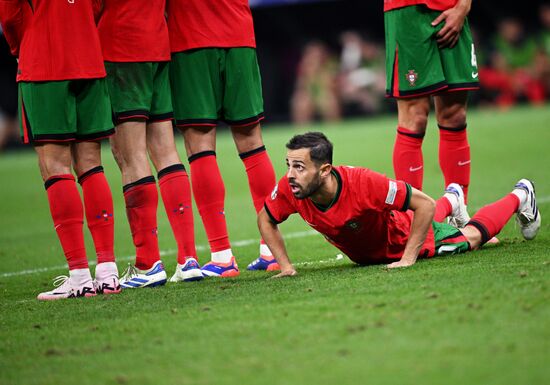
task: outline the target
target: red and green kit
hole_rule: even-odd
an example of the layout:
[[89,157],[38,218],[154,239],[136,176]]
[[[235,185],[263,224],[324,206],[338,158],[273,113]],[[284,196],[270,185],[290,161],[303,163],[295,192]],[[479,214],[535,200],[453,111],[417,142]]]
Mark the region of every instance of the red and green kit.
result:
[[105,72],[98,33],[95,24],[92,0],[66,1],[32,0],[1,0],[0,5],[0,20],[12,52],[19,60],[17,79],[19,83],[19,111],[21,126],[21,134],[24,142],[87,140],[94,140],[112,134],[111,109],[105,79]]
[[479,89],[477,60],[472,35],[466,18],[457,44],[451,48],[438,48],[436,35],[444,25],[444,21],[435,27],[430,23],[437,18],[441,12],[456,5],[457,0],[385,0],[384,5],[386,52],[386,96],[397,98],[417,97],[443,91],[472,90]]

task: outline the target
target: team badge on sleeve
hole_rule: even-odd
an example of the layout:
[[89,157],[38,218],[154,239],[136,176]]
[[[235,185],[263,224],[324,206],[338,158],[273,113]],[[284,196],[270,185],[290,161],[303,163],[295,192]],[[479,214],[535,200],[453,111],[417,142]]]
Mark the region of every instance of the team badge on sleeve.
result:
[[389,187],[387,195],[385,201],[386,204],[390,204],[390,205],[394,203],[397,191],[397,183],[394,181],[390,180],[389,183]]
[[278,191],[278,185],[275,185],[275,186],[271,194],[271,199],[274,200],[276,199]]

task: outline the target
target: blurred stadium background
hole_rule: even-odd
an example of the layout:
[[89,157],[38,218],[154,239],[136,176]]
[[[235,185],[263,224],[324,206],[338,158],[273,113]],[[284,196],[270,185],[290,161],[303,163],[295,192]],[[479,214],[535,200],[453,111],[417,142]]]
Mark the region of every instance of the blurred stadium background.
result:
[[[365,116],[395,111],[395,103],[384,98],[385,79],[384,66],[384,37],[382,1],[345,0],[249,0],[254,16],[259,60],[262,73],[267,122],[293,122],[300,124],[316,120],[338,120],[352,116]],[[469,17],[477,42],[477,54],[482,90],[472,95],[471,106],[496,105],[507,108],[518,103],[544,104],[550,95],[550,1],[532,0],[525,2],[505,2],[494,0],[474,1]],[[0,147],[20,148],[16,122],[17,90],[15,83],[16,61],[10,55],[5,39],[0,38]]]

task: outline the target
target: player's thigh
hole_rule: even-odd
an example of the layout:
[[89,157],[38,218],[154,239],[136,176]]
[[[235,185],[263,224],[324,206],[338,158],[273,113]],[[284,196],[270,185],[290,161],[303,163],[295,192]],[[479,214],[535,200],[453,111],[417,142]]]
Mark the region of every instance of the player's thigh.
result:
[[464,25],[457,43],[453,48],[444,48],[440,50],[441,60],[443,69],[448,86],[447,91],[470,90],[474,90],[479,88],[478,70],[475,49],[471,32],[469,26],[467,18]]
[[113,121],[117,124],[130,120],[145,120],[149,118],[153,95],[153,67],[155,63],[147,62],[105,62],[107,77],[107,83],[113,111]]
[[239,126],[231,127],[232,135],[238,151],[240,155],[260,148],[264,145],[261,133],[261,127],[259,123],[251,124],[253,125],[243,126]]
[[70,142],[65,142],[53,143],[49,142],[41,143],[35,142],[34,148],[38,156],[38,163],[42,178],[45,181],[54,176],[66,174],[71,174],[71,157]]
[[471,250],[467,237],[458,229],[446,223],[432,222],[432,227],[434,232],[435,248],[435,253],[440,256],[464,253]]
[[114,134],[111,105],[106,78],[100,79],[89,79],[73,81],[71,86],[75,95],[76,103],[77,130],[76,139],[82,141],[99,140]]
[[168,121],[172,122],[173,116],[172,97],[170,84],[169,71],[170,62],[158,62],[153,64],[153,83],[151,107],[148,123],[154,123]]
[[468,98],[468,91],[464,90],[456,90],[452,92],[443,92],[434,96],[435,111],[438,124],[443,127],[456,128],[464,127],[466,124],[466,110]]
[[409,6],[385,12],[386,72],[387,76],[386,83],[386,96],[398,98],[414,97],[430,94],[443,89],[447,86],[441,62],[440,54],[435,37],[436,30],[430,23],[436,18],[439,13],[428,9],[424,6]]
[[76,141],[71,144],[71,151],[73,166],[77,176],[80,177],[87,172],[101,165],[101,142],[97,141]]
[[221,115],[223,92],[223,84],[220,64],[223,50],[216,48],[205,48],[180,52],[172,54],[172,60],[169,67],[174,117],[177,127],[182,128],[193,126],[215,126]]
[[262,93],[261,78],[255,49],[245,47],[227,49],[225,59],[225,83],[223,105],[223,118],[231,127],[244,126],[250,126],[259,122],[264,118],[264,110]]
[[19,90],[19,118],[21,135],[24,143],[64,142],[74,140],[77,134],[77,125],[76,102],[75,96],[70,89],[71,81],[59,81],[57,82],[21,82],[18,84]]
[[180,129],[183,135],[187,155],[190,160],[193,155],[203,152],[212,151],[216,151],[216,127],[212,126],[187,126]]

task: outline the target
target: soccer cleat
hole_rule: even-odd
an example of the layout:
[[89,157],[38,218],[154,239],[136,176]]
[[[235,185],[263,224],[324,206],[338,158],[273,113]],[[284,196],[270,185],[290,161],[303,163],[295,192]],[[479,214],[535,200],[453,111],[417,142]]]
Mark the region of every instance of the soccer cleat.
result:
[[458,228],[463,228],[470,221],[470,217],[467,211],[467,207],[465,203],[464,194],[462,187],[458,184],[452,183],[446,187],[444,196],[450,199],[456,198],[458,203],[453,209],[451,214],[448,219],[448,223],[452,226]]
[[95,275],[94,286],[97,294],[116,294],[121,292],[121,287],[119,281],[118,270],[116,264],[113,262],[105,262],[97,265],[95,271]]
[[96,295],[92,279],[82,284],[78,285],[73,284],[71,278],[63,275],[64,276],[59,276],[54,279],[53,284],[56,288],[50,291],[41,293],[37,296],[37,300],[54,300],[70,298],[85,297],[91,297]]
[[160,286],[165,284],[167,280],[167,276],[163,266],[162,261],[158,260],[149,270],[142,270],[138,269],[134,266],[129,264],[128,268],[119,282],[122,289]]
[[247,270],[254,271],[258,271],[262,270],[269,271],[277,271],[281,269],[275,258],[271,256],[271,257],[260,255],[261,256],[252,262],[247,266]]
[[240,274],[234,255],[228,263],[221,263],[212,261],[204,265],[201,270],[203,275],[206,277],[235,277]]
[[524,190],[527,195],[526,199],[519,206],[516,217],[517,223],[519,224],[521,233],[526,240],[531,240],[535,238],[541,225],[541,215],[536,203],[534,183],[526,179],[522,179],[516,183],[515,188],[516,189]]
[[177,264],[176,270],[174,274],[170,279],[169,282],[196,281],[204,278],[199,264],[195,258],[187,258],[185,264]]

